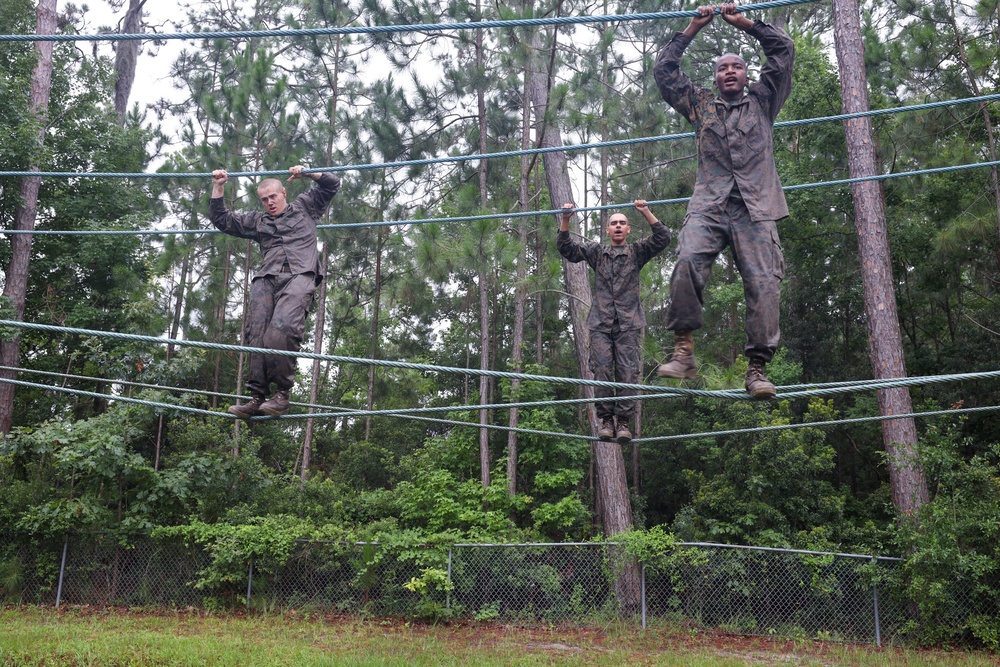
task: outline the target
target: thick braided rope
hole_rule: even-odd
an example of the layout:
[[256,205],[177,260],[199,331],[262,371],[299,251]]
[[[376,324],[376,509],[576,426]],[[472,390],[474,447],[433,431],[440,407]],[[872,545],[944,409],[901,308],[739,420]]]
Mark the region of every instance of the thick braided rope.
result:
[[[1000,406],[984,406],[984,407],[952,409],[836,420],[705,432],[633,439],[631,442],[636,444],[710,438],[810,428],[821,428],[891,420],[999,411]],[[227,413],[111,395],[10,379],[0,378],[0,382],[16,385],[141,405],[165,412],[173,411],[199,415],[235,419],[233,415]],[[405,415],[405,417],[425,421],[430,421],[474,429],[482,428],[588,441],[600,440],[592,436],[518,428],[472,422],[436,419]],[[323,415],[304,414],[279,417],[254,417],[253,421],[274,419],[303,418],[319,418]],[[344,417],[345,413],[334,413],[329,417]]]
[[[0,42],[25,42],[48,41],[54,42],[107,41],[113,42],[128,41],[255,38],[276,37],[282,38],[299,37],[422,32],[447,32],[452,31],[597,23],[613,23],[686,18],[698,16],[698,12],[691,10],[668,12],[655,12],[613,15],[576,16],[441,23],[370,26],[352,26],[325,28],[229,31],[213,31],[178,33],[155,33],[125,34],[107,33],[83,35],[62,34],[42,35],[25,34],[13,35],[0,35]],[[773,0],[769,2],[741,5],[740,12],[761,10],[810,3],[816,0]]]
[[[0,328],[5,326],[65,334],[74,334],[150,343],[159,345],[172,343],[176,345],[236,352],[246,352],[277,356],[288,356],[341,363],[490,377],[528,380],[584,386],[598,386],[613,389],[631,389],[672,397],[726,398],[736,400],[750,400],[744,391],[732,390],[698,390],[679,387],[605,382],[578,378],[536,375],[501,371],[459,368],[401,361],[379,360],[304,352],[283,351],[200,341],[180,340],[140,335],[65,327],[0,319]],[[968,379],[992,379],[1000,377],[1000,371],[935,376],[866,380],[845,386],[841,383],[830,383],[815,389],[779,393],[775,399],[780,400],[818,396],[831,396],[839,394],[939,383]],[[480,406],[467,406],[469,410],[488,409]],[[500,404],[497,409],[513,406]],[[358,414],[374,414],[366,411]],[[796,385],[797,388],[810,385]]]
[[341,363],[405,369],[430,372],[449,373],[492,377],[506,379],[517,379],[586,386],[590,386],[658,392],[665,395],[714,397],[717,392],[650,385],[615,383],[566,377],[535,375],[492,370],[467,369],[401,361],[379,360],[333,355],[328,355],[301,351],[297,352],[199,341],[173,339],[143,335],[65,327],[0,319],[0,327],[11,327],[65,334],[74,334],[161,345],[165,344],[226,351],[255,353],[272,356],[285,356]]
[[[303,402],[289,401],[294,406],[332,411],[328,413],[314,413],[302,415],[286,415],[285,418],[314,416],[318,418],[375,416],[404,417],[423,414],[487,410],[497,410],[545,407],[559,407],[592,404],[595,399],[585,398],[535,401],[526,401],[488,404],[468,404],[372,410]],[[76,375],[26,368],[7,366],[0,366],[0,371],[31,374],[63,379],[69,379],[87,382],[100,382],[167,392],[225,398],[234,400],[247,398],[241,395],[178,387],[143,383],[131,381],[80,375]],[[605,402],[639,401],[681,397],[656,393],[630,396],[611,396],[600,399]],[[745,394],[744,390],[718,390],[712,393],[716,398],[742,398]]]
[[[566,152],[686,139],[695,137],[693,132],[682,133],[569,145],[465,155],[376,163],[308,168],[303,173],[341,172],[396,168],[513,157],[559,152]],[[920,111],[971,103],[979,103],[1000,100],[1000,93],[988,95],[844,114],[778,122],[773,125],[775,129],[804,126],[813,124]],[[34,176],[58,178],[84,177],[99,178],[161,179],[168,178],[191,178],[206,179],[211,177],[211,172],[51,172],[29,171],[0,171],[0,177],[21,177]],[[229,172],[229,177],[287,176],[287,170]]]
[[[291,404],[297,406],[332,411],[328,413],[314,413],[303,415],[286,415],[285,418],[367,417],[371,416],[410,417],[426,414],[483,410],[500,410],[516,408],[554,407],[569,406],[594,403],[593,399],[582,398],[486,404],[482,405],[476,404],[371,410],[297,402]],[[1000,370],[970,373],[911,377],[892,380],[862,380],[812,384],[786,385],[779,388],[778,400],[791,400],[797,398],[822,397],[840,394],[844,388],[853,391],[876,390],[909,386],[920,386],[958,381],[995,379],[1000,378]],[[0,371],[27,373],[63,379],[73,379],[93,382],[97,381],[156,390],[238,399],[243,397],[237,395],[111,379],[5,366],[0,366]],[[608,402],[654,400],[679,397],[657,393],[632,396],[612,396],[601,399]],[[712,393],[717,398],[743,398],[743,390],[718,390]],[[441,420],[445,423],[468,423]]]
[[871,417],[849,418],[838,420],[757,427],[753,428],[724,430],[689,434],[682,434],[666,436],[657,436],[633,439],[633,443],[643,443],[660,442],[720,437],[724,436],[792,430],[804,428],[827,428],[835,426],[850,425],[893,420],[1000,411],[1000,406],[985,406],[970,408],[960,408],[889,415],[880,415]]
[[[502,212],[477,215],[352,223],[344,223],[317,225],[318,230],[365,228],[369,227],[396,226],[519,218],[561,214],[565,211],[561,208],[528,212]],[[790,191],[852,184],[873,181],[882,181],[900,178],[1000,166],[1000,160],[988,162],[901,172],[787,186],[782,187],[783,191]],[[138,236],[158,236],[184,234],[217,234],[223,232],[213,229],[152,230],[14,230],[4,229],[0,234],[62,235],[70,236],[111,235]],[[611,210],[631,208],[633,203],[623,203],[586,207],[578,207],[571,210],[577,212]],[[647,201],[648,206],[687,203],[690,197]]]
[[[239,419],[228,412],[206,410],[192,407],[108,394],[4,378],[0,378],[0,382],[25,387],[121,402],[138,405],[154,409],[158,413],[176,412],[228,419]],[[520,433],[589,441],[598,439],[592,436],[538,430],[507,426],[405,415],[398,415],[398,417],[462,427],[477,428],[500,431],[514,431]],[[276,417],[264,416],[252,417],[250,421],[263,421],[293,419],[319,418],[319,416],[306,413]],[[329,417],[343,417],[342,413],[332,413]]]

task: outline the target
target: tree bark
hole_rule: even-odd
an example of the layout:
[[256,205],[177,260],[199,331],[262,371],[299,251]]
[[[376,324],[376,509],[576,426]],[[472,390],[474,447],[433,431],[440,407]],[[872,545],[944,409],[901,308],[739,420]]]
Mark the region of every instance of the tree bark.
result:
[[[524,216],[518,219],[518,237],[520,245],[516,269],[516,279],[514,303],[514,321],[511,346],[512,370],[518,373],[523,371],[523,357],[525,314],[527,294],[526,286],[527,270],[527,225]],[[531,116],[530,94],[531,67],[525,66],[523,73],[522,118],[522,134],[521,149],[530,149]],[[507,478],[508,492],[511,497],[516,494],[518,443],[518,433],[512,430],[508,432],[507,461]],[[519,210],[526,213],[529,209],[530,180],[532,161],[529,155],[522,155],[520,161],[519,186]],[[511,384],[511,402],[519,401],[521,379],[512,379]],[[508,427],[517,428],[519,421],[519,408],[510,408]]]
[[[480,370],[488,370],[490,345],[489,326],[489,285],[488,272],[485,266],[481,265],[478,274],[480,333]],[[482,486],[486,487],[490,486],[490,469],[489,430],[484,427],[479,430],[479,443]],[[485,154],[487,149],[487,131],[485,97],[483,86],[477,86],[477,107],[479,130],[479,146],[480,154]],[[488,160],[481,159],[478,166],[479,191],[481,208],[485,210],[487,203],[487,176]],[[483,30],[476,30],[476,57],[477,75],[485,77]],[[489,403],[490,379],[485,374],[479,377],[479,403],[484,406]],[[488,423],[489,411],[480,409],[479,414],[479,423],[483,427]],[[481,2],[477,0],[476,7],[477,17],[481,17]],[[487,258],[482,257],[480,262],[485,263]]]
[[[877,180],[852,184],[872,368],[875,379],[901,378],[906,376],[902,342],[893,283],[890,252],[881,185]],[[893,501],[901,521],[911,517],[929,498],[925,476],[915,448],[917,437],[914,419],[889,419],[882,422],[884,447],[886,451]],[[855,0],[834,0],[834,33],[842,91],[843,113],[868,112],[869,104],[858,6]],[[850,177],[855,178],[877,175],[875,149],[870,119],[863,117],[845,121]],[[906,387],[878,391],[880,415],[887,416],[912,412],[910,395]]]
[[[119,41],[116,45],[115,69],[116,75],[114,101],[119,126],[124,127],[130,93],[134,82],[138,54],[142,43],[138,40]],[[124,19],[121,34],[138,34],[143,32],[142,15],[142,8],[147,0],[129,0],[129,7]]]
[[[376,259],[373,312],[372,316],[370,358],[374,360],[378,358],[380,333],[379,326],[381,304],[383,235],[385,227],[379,227],[377,231],[376,254]],[[370,412],[374,407],[375,379],[376,366],[372,363],[369,367],[368,380],[368,390],[366,408]],[[369,440],[371,435],[371,415],[365,419],[365,440]],[[381,207],[384,212],[384,200]]]
[[[616,442],[595,441],[593,448],[596,476],[595,484],[597,508],[604,534],[610,538],[631,529],[633,519],[622,451]],[[564,262],[570,315],[578,361],[580,378],[593,379],[589,369],[589,332],[584,321],[592,298],[587,264]],[[536,66],[532,73],[530,89],[540,146],[545,147],[562,146],[561,134],[549,111],[549,74]],[[554,207],[574,201],[565,153],[560,152],[543,153],[543,165],[551,202]],[[625,613],[634,612],[638,605],[639,588],[638,567],[634,562],[623,561],[622,569],[616,580],[616,590],[621,610]],[[596,436],[598,425],[594,406],[590,404],[587,410],[592,435]],[[582,390],[585,398],[594,399],[594,387],[586,386]],[[571,233],[575,233],[579,227],[575,214],[571,222]]]
[[[36,150],[28,170],[40,171],[38,163],[44,141],[53,69],[53,41],[41,41],[35,43],[38,58],[32,77],[30,106],[28,112],[37,119]],[[22,321],[24,316],[32,241],[32,234],[16,234],[11,237],[11,259],[7,270],[3,296],[10,306],[12,319]],[[21,202],[14,214],[14,230],[33,230],[36,222],[41,176],[31,176],[22,178],[19,193]],[[55,34],[57,25],[56,14],[57,0],[39,0],[36,10],[36,35]],[[8,434],[13,422],[14,385],[0,381],[0,433]],[[20,336],[0,342],[0,365],[13,368],[20,366]],[[1,371],[0,378],[13,379],[16,375],[16,371]]]

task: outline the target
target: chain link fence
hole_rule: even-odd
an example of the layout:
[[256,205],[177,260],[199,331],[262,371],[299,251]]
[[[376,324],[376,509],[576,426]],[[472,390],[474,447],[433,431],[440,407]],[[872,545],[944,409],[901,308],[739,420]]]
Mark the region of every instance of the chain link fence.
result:
[[7,604],[77,604],[222,610],[243,607],[260,613],[278,610],[337,611],[364,615],[450,617],[529,624],[602,623],[619,618],[645,626],[651,623],[685,623],[747,635],[823,639],[878,644],[899,639],[910,614],[893,581],[900,559],[710,544],[682,544],[662,563],[635,563],[616,543],[457,544],[440,553],[441,568],[428,568],[412,552],[372,543],[299,542],[285,563],[238,563],[234,575],[208,586],[204,574],[212,565],[209,553],[174,540],[133,537],[125,546],[105,536],[82,535],[56,540],[0,534],[0,601]]

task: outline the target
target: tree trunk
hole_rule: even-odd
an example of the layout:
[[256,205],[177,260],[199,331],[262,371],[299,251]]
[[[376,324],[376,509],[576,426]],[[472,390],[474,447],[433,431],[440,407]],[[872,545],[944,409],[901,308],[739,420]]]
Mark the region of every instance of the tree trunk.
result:
[[[376,254],[376,261],[373,310],[371,332],[370,359],[378,359],[379,343],[379,325],[381,294],[381,275],[383,244],[383,233],[386,227],[379,227],[377,231]],[[375,376],[376,366],[372,363],[369,367],[368,382],[368,390],[366,407],[369,412],[374,408]],[[371,433],[371,417],[366,415],[365,428],[365,440],[369,440]]]
[[[223,358],[225,353],[221,350],[216,353],[213,380],[213,386],[212,390],[214,393],[211,400],[211,405],[212,409],[218,408],[219,398],[217,394],[221,391],[221,370]],[[218,340],[222,341],[224,331],[227,300],[224,295],[217,307],[216,314],[216,325]],[[227,247],[224,264],[223,287],[224,294],[228,291],[228,285],[230,277],[232,254]]]
[[[518,237],[520,245],[516,269],[516,279],[514,303],[514,323],[511,346],[512,370],[519,374],[523,369],[523,357],[525,314],[527,294],[526,284],[527,272],[527,225],[524,216],[518,219]],[[526,151],[530,146],[531,118],[529,96],[531,69],[526,66],[523,72],[524,79],[522,101],[522,135],[521,148]],[[516,494],[518,443],[517,431],[508,431],[507,462],[507,478],[508,492],[511,497]],[[529,209],[530,181],[532,162],[530,155],[522,155],[520,162],[519,187],[519,210],[526,213]],[[519,401],[521,379],[512,379],[511,384],[511,402]],[[519,408],[511,408],[508,424],[510,428],[517,428],[519,421]]]
[[[334,58],[332,75],[328,74],[330,94],[329,107],[329,123],[335,125],[339,94],[340,52],[342,36],[337,34],[334,45]],[[325,328],[327,286],[325,281],[320,287],[316,308],[313,351],[316,355],[322,352]],[[309,417],[306,424],[303,444],[301,478],[302,484],[307,480],[311,460],[312,446],[314,436],[315,420]],[[312,365],[309,400],[310,404],[317,404],[319,395],[321,360],[315,359]],[[322,261],[325,275],[329,273],[329,243],[324,239]],[[326,148],[327,166],[333,163],[333,133],[331,132]],[[340,6],[338,1],[335,11],[339,15]],[[313,413],[316,409],[309,407],[309,414]]]
[[[32,77],[30,106],[27,111],[38,119],[38,132],[35,137],[36,145],[29,171],[40,171],[38,163],[42,153],[53,69],[53,41],[41,41],[35,43],[38,58]],[[12,320],[22,321],[24,316],[32,240],[32,234],[16,234],[11,236],[11,260],[6,272],[6,280],[2,296],[10,303]],[[19,193],[21,202],[14,214],[14,230],[34,230],[38,206],[38,197],[41,179],[38,175],[22,178]],[[56,0],[39,0],[36,10],[36,35],[54,34],[56,30]],[[0,433],[8,434],[13,423],[14,384],[0,383]],[[18,367],[20,362],[20,334],[11,339],[0,342],[0,365],[13,368]],[[1,371],[0,378],[13,379],[17,371]]]
[[[873,375],[877,379],[901,378],[906,376],[901,336],[898,319],[881,185],[877,180],[852,184]],[[914,419],[887,419],[882,424],[893,501],[901,520],[912,516],[929,498],[923,469],[915,450],[917,439]],[[869,111],[869,105],[858,5],[855,0],[834,0],[834,33],[842,90],[843,110],[845,114]],[[870,120],[863,117],[845,121],[850,177],[855,178],[875,175],[877,171],[873,137]],[[913,412],[907,387],[878,391],[880,414],[886,416]]]
[[[316,307],[316,312],[314,332],[313,354],[322,354],[325,324],[325,308],[327,287],[325,281],[320,287]],[[312,445],[314,434],[314,419],[308,418],[306,422],[302,453],[302,464],[300,478],[303,484],[307,479],[311,461]],[[318,397],[321,363],[320,359],[313,359],[309,398],[310,404],[317,404]],[[323,245],[322,259],[323,267],[328,271],[329,244],[324,240]],[[312,414],[316,409],[310,406],[307,411]]]
[[[633,520],[621,447],[615,442],[596,441],[593,447],[596,475],[597,506],[604,534],[609,538],[631,529]],[[570,296],[568,300],[580,377],[592,380],[589,368],[589,331],[584,323],[591,300],[591,287],[586,263],[565,263],[566,288]],[[536,67],[532,73],[530,90],[541,147],[562,146],[561,132],[549,113],[549,74]],[[557,208],[563,203],[574,201],[565,153],[560,152],[543,153],[543,165],[552,205]],[[631,613],[637,608],[639,591],[638,568],[634,562],[623,562],[623,567],[616,581],[616,591],[621,609],[625,613]],[[598,423],[592,403],[587,410],[592,435],[596,436]],[[585,398],[594,399],[594,387],[587,386],[582,390]],[[575,233],[578,224],[576,215],[571,222],[571,233]]]
[[[129,98],[135,76],[137,59],[141,44],[140,40],[129,40],[116,43],[115,70],[116,74],[114,102],[119,126],[124,127]],[[143,32],[142,15],[142,9],[146,0],[129,0],[129,7],[123,22],[122,34],[138,34]]]
[[[481,265],[478,274],[480,333],[480,370],[488,370],[490,345],[489,326],[489,287],[488,272],[485,266]],[[490,483],[489,429],[479,428],[479,443],[482,486],[488,487]],[[485,97],[483,86],[477,86],[477,106],[479,130],[479,146],[480,154],[485,154],[487,149],[487,131]],[[478,166],[480,205],[484,212],[487,204],[487,174],[488,160],[481,159]],[[485,76],[483,37],[483,30],[476,30],[476,53],[477,75]],[[479,401],[481,405],[489,404],[490,378],[482,374],[479,379]],[[479,424],[485,426],[488,422],[489,414],[487,410],[479,410]],[[481,2],[477,0],[476,7],[477,17],[481,18]],[[486,263],[486,258],[482,257],[481,262]]]

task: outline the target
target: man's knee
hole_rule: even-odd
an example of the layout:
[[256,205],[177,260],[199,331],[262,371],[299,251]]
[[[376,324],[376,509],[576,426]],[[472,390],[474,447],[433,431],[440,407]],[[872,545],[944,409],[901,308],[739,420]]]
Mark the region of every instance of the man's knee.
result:
[[287,333],[273,326],[269,326],[265,331],[263,337],[263,347],[268,349],[283,350],[293,350],[294,338]]

